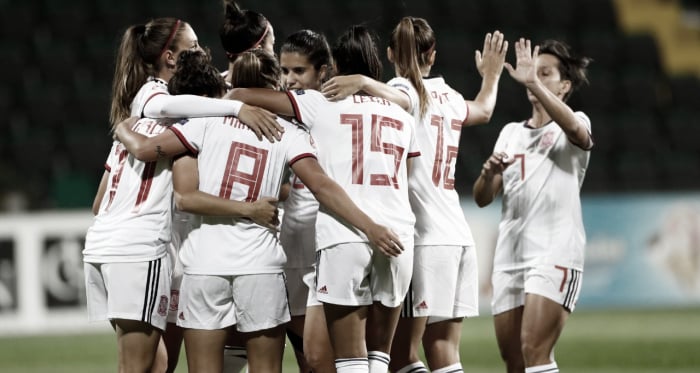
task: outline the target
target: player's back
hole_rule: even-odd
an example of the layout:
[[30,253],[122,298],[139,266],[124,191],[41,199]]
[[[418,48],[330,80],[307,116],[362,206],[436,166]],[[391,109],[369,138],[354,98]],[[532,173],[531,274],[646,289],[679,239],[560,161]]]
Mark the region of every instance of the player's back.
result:
[[[455,189],[455,171],[462,125],[467,116],[467,106],[462,96],[446,84],[442,77],[422,79],[430,98],[425,115],[421,117],[418,102],[414,103],[414,116],[417,120],[416,128],[417,138],[421,154],[412,171],[416,174],[410,180],[411,205],[416,216],[416,245],[473,245],[472,235],[461,208],[458,194]],[[417,99],[417,94],[411,86],[414,95]]]
[[[291,92],[290,96],[298,109],[299,119],[309,126],[317,145],[319,162],[327,174],[343,187],[353,201],[378,223],[389,226],[400,235],[413,235],[413,227],[415,220],[408,201],[408,188],[406,164],[407,158],[420,155],[415,142],[414,119],[398,106],[384,99],[372,96],[354,95],[336,103],[325,102],[317,91],[305,91],[305,93]],[[317,222],[318,249],[337,243],[364,241],[364,237],[346,224],[342,224],[321,206]]]
[[[106,190],[93,224],[89,229],[86,238],[86,248],[84,252],[87,261],[108,260],[130,261],[144,259],[149,260],[165,255],[164,244],[170,241],[171,223],[170,219],[172,192],[171,160],[164,160],[149,162],[141,162],[129,153],[121,143],[114,142],[107,160],[106,167],[110,174]],[[135,131],[148,136],[154,136],[167,129],[165,122],[151,119],[140,119],[134,127]]]
[[[282,140],[272,143],[267,140],[258,140],[253,131],[233,117],[194,118],[185,124],[175,126],[173,130],[198,158],[199,176],[199,190],[226,199],[250,202],[266,197],[278,197],[286,165],[305,157],[315,156],[308,133],[303,129],[282,119],[278,120],[285,130]],[[286,261],[274,231],[258,225],[247,219],[200,216],[198,222],[184,244],[182,258],[186,273],[217,274],[235,274],[277,272]]]

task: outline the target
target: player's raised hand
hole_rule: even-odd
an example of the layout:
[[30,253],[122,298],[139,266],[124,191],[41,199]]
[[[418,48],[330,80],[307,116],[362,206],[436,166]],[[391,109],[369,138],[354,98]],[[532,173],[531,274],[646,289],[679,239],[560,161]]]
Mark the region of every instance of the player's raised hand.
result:
[[491,179],[495,175],[502,174],[505,169],[509,166],[514,163],[515,159],[514,157],[510,156],[503,152],[496,152],[491,155],[483,165],[481,173],[481,176],[487,179]]
[[277,121],[277,116],[274,114],[264,109],[254,106],[243,104],[238,115],[238,119],[254,131],[259,140],[262,140],[263,136],[273,143],[277,140],[281,140],[281,137],[284,130],[281,125]]
[[478,50],[475,53],[475,59],[477,70],[482,77],[487,76],[500,76],[503,70],[506,55],[508,48],[508,41],[505,40],[504,34],[497,30],[493,34],[487,33],[484,40],[483,53]]
[[251,203],[251,212],[248,217],[255,223],[267,228],[276,229],[279,223],[277,204],[278,200],[272,197],[263,197],[256,201]]
[[516,65],[515,69],[511,64],[506,63],[505,66],[512,78],[518,82],[525,85],[531,84],[537,81],[537,69],[536,62],[539,52],[539,46],[535,46],[533,51],[531,47],[531,41],[528,39],[520,38],[520,40],[515,43],[516,61]]
[[404,249],[397,235],[390,229],[384,226],[376,224],[374,224],[364,232],[366,235],[372,247],[380,250],[384,254],[389,257],[397,257],[402,253]]
[[323,83],[321,93],[330,101],[339,101],[362,90],[364,76],[358,74],[354,75],[336,76]]

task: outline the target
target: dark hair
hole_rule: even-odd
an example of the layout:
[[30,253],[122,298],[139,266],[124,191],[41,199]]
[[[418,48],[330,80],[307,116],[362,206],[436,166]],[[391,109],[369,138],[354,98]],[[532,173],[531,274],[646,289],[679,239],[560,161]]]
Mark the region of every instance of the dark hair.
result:
[[232,68],[231,85],[235,88],[277,88],[280,82],[281,70],[279,63],[276,57],[263,49],[253,49],[243,53],[234,61]]
[[224,21],[220,29],[219,34],[222,45],[230,61],[233,61],[239,54],[252,48],[261,43],[265,37],[271,37],[268,33],[268,28],[269,22],[262,14],[249,10],[242,10],[234,0],[223,0],[224,10]]
[[367,28],[361,25],[356,25],[351,27],[337,39],[332,48],[332,55],[336,65],[338,75],[361,74],[367,76],[376,80],[380,80],[382,67],[379,57],[374,37]]
[[420,106],[419,111],[421,117],[425,114],[430,98],[428,92],[423,83],[421,71],[421,68],[428,65],[430,56],[435,49],[436,39],[433,30],[425,19],[410,17],[403,17],[392,32],[389,46],[392,51],[394,63],[399,76],[408,79],[418,92]]
[[331,65],[331,53],[329,45],[324,35],[307,29],[296,32],[288,36],[281,47],[280,53],[298,53],[305,56],[317,71],[324,65]]
[[211,63],[211,56],[208,50],[203,51],[197,50],[185,50],[179,54],[176,71],[168,83],[168,89],[170,93],[174,95],[183,94],[188,94],[211,97],[220,97],[225,93],[226,89],[225,81],[218,70]]
[[574,91],[584,85],[589,83],[586,73],[587,67],[592,60],[587,57],[582,57],[574,56],[569,45],[564,42],[550,39],[540,43],[539,54],[549,54],[555,56],[559,62],[558,68],[563,80],[570,80],[572,88],[563,98],[564,102],[569,98]]
[[113,125],[120,122],[129,116],[131,103],[142,85],[146,83],[149,76],[155,76],[161,67],[160,58],[166,50],[173,48],[180,39],[182,30],[188,24],[176,18],[156,18],[146,24],[132,25],[124,32],[117,54],[115,71],[112,86],[112,97],[110,115],[110,123]]

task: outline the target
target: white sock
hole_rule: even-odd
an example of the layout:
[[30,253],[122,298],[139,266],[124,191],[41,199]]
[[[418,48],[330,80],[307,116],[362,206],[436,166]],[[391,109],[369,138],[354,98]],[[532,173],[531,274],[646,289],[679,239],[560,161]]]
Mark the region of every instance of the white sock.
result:
[[433,370],[433,373],[463,373],[463,368],[461,364],[462,363],[456,363],[449,366],[437,369],[438,370]]
[[335,359],[335,365],[337,373],[368,373],[369,369],[368,358],[343,358],[341,359]]
[[403,368],[399,369],[396,373],[428,373],[428,371],[422,361],[418,361],[403,367]]
[[386,353],[379,351],[369,351],[368,353],[369,369],[370,373],[387,373],[390,360],[390,355]]
[[525,368],[525,373],[559,373],[559,370],[556,362],[554,360],[552,363],[548,364],[530,367]]
[[225,346],[224,352],[223,367],[223,373],[239,373],[246,367],[247,363],[247,352],[244,347],[236,346]]

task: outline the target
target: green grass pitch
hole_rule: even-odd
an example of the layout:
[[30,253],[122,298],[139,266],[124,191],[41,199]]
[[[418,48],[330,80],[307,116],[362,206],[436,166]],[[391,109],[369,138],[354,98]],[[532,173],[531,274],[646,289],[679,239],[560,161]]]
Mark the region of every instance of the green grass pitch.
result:
[[[561,370],[568,373],[594,372],[599,373],[627,372],[646,373],[687,373],[700,371],[700,308],[669,310],[635,310],[577,311],[570,318],[557,347],[556,358]],[[66,372],[79,373],[116,371],[116,344],[114,334],[79,334],[23,337],[0,337],[0,372],[9,373],[50,372],[59,373]],[[484,316],[464,321],[461,355],[465,372],[491,373],[505,371],[498,354],[490,317]],[[296,365],[288,343],[284,364],[284,372],[297,373]],[[177,372],[186,372],[184,352]]]

